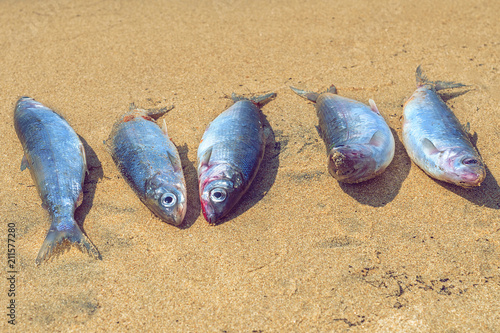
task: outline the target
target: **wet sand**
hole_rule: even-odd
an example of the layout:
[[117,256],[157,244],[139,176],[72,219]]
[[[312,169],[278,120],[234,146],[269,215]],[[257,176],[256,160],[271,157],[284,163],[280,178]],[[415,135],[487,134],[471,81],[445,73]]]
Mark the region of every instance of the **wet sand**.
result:
[[[2,124],[1,205],[3,253],[7,252],[8,223],[16,225],[15,297],[7,297],[9,282],[3,277],[0,330],[37,331],[72,331],[266,332],[391,331],[490,332],[500,331],[500,137],[500,61],[500,2],[490,1],[350,1],[121,1],[5,1],[1,3],[0,63]],[[34,98],[62,114],[84,140],[90,172],[84,184],[84,202],[75,214],[78,222],[103,256],[100,262],[73,248],[36,268],[35,259],[50,225],[29,173],[19,171],[23,151],[14,130],[12,114],[17,99],[24,94]],[[230,104],[226,94],[262,94],[273,90],[279,96],[262,108],[273,135],[260,170],[246,197],[222,224],[214,227],[204,222],[197,196],[196,151],[206,126]],[[455,81],[470,85],[470,91],[446,101],[460,121],[477,133],[477,147],[489,169],[481,188],[467,190],[432,179],[411,162],[400,140],[402,105],[415,89],[415,69],[420,63],[429,79]],[[130,102],[147,109],[176,105],[164,118],[172,138],[179,150],[188,188],[188,211],[184,226],[178,229],[159,220],[142,204],[121,177],[103,144],[118,116],[128,110]],[[396,155],[385,174],[359,185],[341,185],[327,173],[324,145],[317,133],[314,106],[293,93],[289,85],[320,92],[335,83],[339,94],[366,103],[373,98],[396,136]],[[9,299],[15,299],[16,326],[8,324]],[[7,258],[3,256],[4,277],[9,277]]]

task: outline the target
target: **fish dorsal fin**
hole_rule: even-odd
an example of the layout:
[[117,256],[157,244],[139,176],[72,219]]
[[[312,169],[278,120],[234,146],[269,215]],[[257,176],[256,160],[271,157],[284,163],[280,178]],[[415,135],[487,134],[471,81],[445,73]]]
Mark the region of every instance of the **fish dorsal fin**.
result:
[[379,115],[380,115],[380,113],[374,101],[375,100],[369,99],[369,103],[370,107],[371,110]]
[[165,119],[163,119],[163,123],[162,130],[165,135],[168,136],[167,129],[167,127]]
[[422,141],[423,150],[425,154],[430,155],[438,153],[439,151],[435,146],[429,139],[425,138]]
[[23,171],[27,168],[29,169],[29,165],[28,161],[25,154],[24,156],[23,154],[22,162],[21,160],[21,164],[20,168],[22,172]]
[[383,145],[383,144],[386,140],[382,132],[383,131],[377,130],[373,135],[369,142],[369,144],[374,146],[379,147]]

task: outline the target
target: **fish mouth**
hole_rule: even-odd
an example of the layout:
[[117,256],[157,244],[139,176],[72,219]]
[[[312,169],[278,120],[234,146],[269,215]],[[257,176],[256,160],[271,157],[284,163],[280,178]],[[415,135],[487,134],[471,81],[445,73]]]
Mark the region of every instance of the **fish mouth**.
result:
[[331,175],[339,181],[347,183],[356,183],[367,180],[376,176],[376,163],[372,156],[371,151],[366,148],[360,147],[353,148],[346,146],[339,147],[336,147],[332,149],[328,157],[328,168]]
[[211,204],[209,202],[205,202],[201,201],[202,211],[204,217],[207,222],[211,225],[215,225],[218,220],[222,217],[217,215],[215,211]]
[[466,172],[468,173],[461,174],[459,177],[459,185],[467,188],[480,186],[485,177],[484,173],[472,172]]
[[186,204],[182,203],[177,205],[177,206],[174,210],[167,212],[163,211],[163,210],[156,206],[148,206],[153,213],[154,213],[161,219],[165,222],[175,226],[177,226],[181,225],[184,219],[186,212]]

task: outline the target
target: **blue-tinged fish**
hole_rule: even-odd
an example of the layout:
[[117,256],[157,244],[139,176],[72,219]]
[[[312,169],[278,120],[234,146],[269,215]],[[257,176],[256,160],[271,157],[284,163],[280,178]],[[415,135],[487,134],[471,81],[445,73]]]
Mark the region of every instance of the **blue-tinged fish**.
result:
[[106,143],[117,167],[129,185],[144,204],[155,214],[166,222],[178,226],[182,223],[186,212],[186,187],[180,157],[175,146],[168,136],[165,120],[161,129],[154,121],[170,110],[166,108],[158,110],[148,110],[136,109],[132,107],[130,111],[121,116],[114,126]]
[[99,259],[101,258],[98,251],[82,232],[74,219],[75,209],[83,202],[83,194],[82,187],[87,169],[84,147],[76,133],[62,117],[40,103],[28,97],[21,97],[16,105],[14,113],[14,123],[17,135],[22,144],[24,151],[24,155],[21,165],[21,171],[28,167],[42,201],[42,205],[48,212],[51,218],[51,225],[49,231],[36,259],[37,265],[49,257],[60,244],[66,241],[77,246],[81,250]]
[[220,114],[207,128],[203,136],[197,152],[198,166],[199,190],[201,205],[204,216],[208,223],[214,224],[222,218],[227,215],[248,189],[257,172],[263,158],[266,142],[266,138],[262,124],[260,107],[277,94],[271,93],[261,96],[247,99],[233,94],[232,98],[235,103],[231,107]]
[[394,138],[389,127],[380,113],[373,100],[369,100],[370,107],[360,102],[337,95],[336,87],[332,86],[325,93],[308,92],[291,87],[293,91],[302,97],[316,103],[317,115],[319,119],[318,130],[326,146],[328,157],[328,168],[331,175],[340,182],[351,183],[357,183],[371,179],[382,173],[392,161],[394,155],[395,145]]
[[437,90],[464,87],[464,85],[459,83],[439,81],[429,81],[422,73],[420,65],[416,71],[417,89],[405,104],[403,111],[402,141],[411,160],[430,176],[437,179],[464,187],[470,187],[479,186],[485,177],[486,173],[484,164],[479,154],[470,141],[470,136],[452,112],[437,93]]

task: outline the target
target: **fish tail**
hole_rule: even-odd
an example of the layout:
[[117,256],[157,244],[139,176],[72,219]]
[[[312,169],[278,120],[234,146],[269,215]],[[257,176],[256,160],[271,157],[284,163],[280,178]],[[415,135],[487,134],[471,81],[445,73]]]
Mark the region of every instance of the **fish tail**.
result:
[[[318,97],[322,94],[320,93],[312,92],[298,89],[294,87],[290,86],[290,87],[295,93],[304,98],[313,102],[316,102]],[[331,85],[324,93],[326,93],[337,94],[337,90],[335,86]]]
[[310,101],[315,102],[316,102],[317,98],[318,98],[319,94],[315,92],[305,91],[306,90],[301,90],[297,88],[290,86],[291,89],[298,95]]
[[265,105],[267,103],[276,96],[276,93],[272,92],[267,94],[258,96],[248,97],[241,96],[234,93],[231,95],[231,99],[235,102],[239,101],[246,100],[250,101],[260,107],[261,106]]
[[157,108],[143,109],[136,106],[134,102],[129,105],[129,112],[125,114],[120,116],[120,119],[125,122],[130,120],[138,116],[146,116],[156,120],[176,107],[174,105],[166,106],[161,108]]
[[53,223],[39,251],[36,261],[36,265],[38,265],[52,256],[58,247],[67,241],[69,244],[74,245],[83,252],[87,252],[91,256],[97,259],[102,259],[98,250],[82,232],[74,220],[73,219],[72,223],[65,225],[66,228],[59,230],[57,226],[60,226],[61,224],[56,225]]
[[424,85],[429,85],[433,86],[436,91],[446,89],[450,89],[464,87],[468,86],[463,84],[451,81],[430,81],[424,73],[422,72],[421,65],[419,65],[416,70],[416,81],[417,87],[420,87]]

